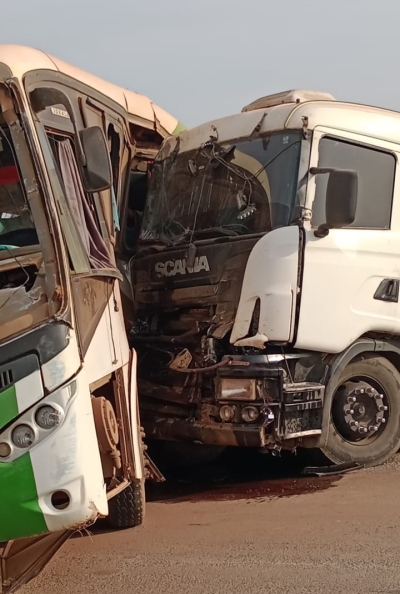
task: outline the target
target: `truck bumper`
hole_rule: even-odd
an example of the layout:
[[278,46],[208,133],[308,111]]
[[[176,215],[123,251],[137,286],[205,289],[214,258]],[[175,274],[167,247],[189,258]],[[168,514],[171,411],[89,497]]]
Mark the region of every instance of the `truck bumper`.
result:
[[[197,408],[195,418],[177,418],[168,414],[160,407],[151,406],[152,412],[143,407],[142,419],[147,437],[157,439],[195,442],[210,445],[227,446],[281,448],[292,449],[301,443],[305,447],[315,447],[322,432],[322,414],[324,394],[324,385],[315,383],[305,382],[295,383],[288,381],[286,370],[278,365],[272,366],[261,357],[235,357],[229,359],[229,364],[219,367],[215,380],[215,403],[211,404],[202,403]],[[253,417],[249,419],[249,410]]]
[[265,445],[263,428],[256,427],[238,426],[233,424],[221,423],[209,423],[186,420],[167,419],[158,417],[153,421],[143,421],[146,437],[164,440],[185,441],[202,444],[222,446],[261,447]]

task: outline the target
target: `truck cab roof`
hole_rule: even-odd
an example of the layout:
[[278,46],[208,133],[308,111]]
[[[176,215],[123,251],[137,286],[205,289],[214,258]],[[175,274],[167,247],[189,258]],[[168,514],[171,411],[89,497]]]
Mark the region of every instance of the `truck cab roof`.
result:
[[[255,134],[262,135],[281,130],[300,129],[306,127],[309,131],[319,126],[330,127],[335,130],[340,130],[400,144],[400,113],[386,109],[360,104],[336,101],[331,94],[312,91],[299,91],[293,90],[260,98],[245,106],[240,113],[214,120],[182,132],[179,137],[179,153],[195,149],[214,138],[220,143],[243,139]],[[164,158],[176,147],[176,139],[169,139],[164,145],[159,156],[160,160]]]

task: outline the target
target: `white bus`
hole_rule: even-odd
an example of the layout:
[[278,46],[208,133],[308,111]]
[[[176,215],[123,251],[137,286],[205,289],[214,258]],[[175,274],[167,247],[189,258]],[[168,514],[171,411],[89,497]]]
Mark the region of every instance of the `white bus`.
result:
[[146,163],[153,158],[164,138],[179,130],[179,122],[145,97],[116,87],[35,49],[4,45],[0,47],[0,539],[5,544],[1,556],[3,593],[12,591],[36,574],[73,530],[92,524],[99,516],[108,516],[111,525],[120,528],[141,524],[144,514],[144,454],[138,413],[135,352],[129,348],[124,324],[119,283],[123,279],[115,258],[122,200],[136,190],[131,178],[146,171]]

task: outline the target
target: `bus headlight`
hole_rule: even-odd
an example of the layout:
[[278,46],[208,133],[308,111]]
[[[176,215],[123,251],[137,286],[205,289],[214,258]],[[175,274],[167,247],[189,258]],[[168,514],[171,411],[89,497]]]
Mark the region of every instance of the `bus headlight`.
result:
[[16,426],[12,432],[11,437],[13,442],[17,447],[22,448],[26,448],[32,445],[35,439],[35,434],[32,428],[27,425],[22,424],[17,426]]
[[60,419],[60,415],[58,411],[53,407],[49,405],[39,407],[35,415],[35,420],[38,426],[43,429],[52,429],[58,424]]

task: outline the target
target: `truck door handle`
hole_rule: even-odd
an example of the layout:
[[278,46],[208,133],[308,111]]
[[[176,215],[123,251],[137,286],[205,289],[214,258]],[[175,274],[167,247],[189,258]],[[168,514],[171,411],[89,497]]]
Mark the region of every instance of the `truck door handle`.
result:
[[374,295],[374,299],[389,302],[393,302],[397,303],[399,300],[399,279],[384,279],[379,285]]

